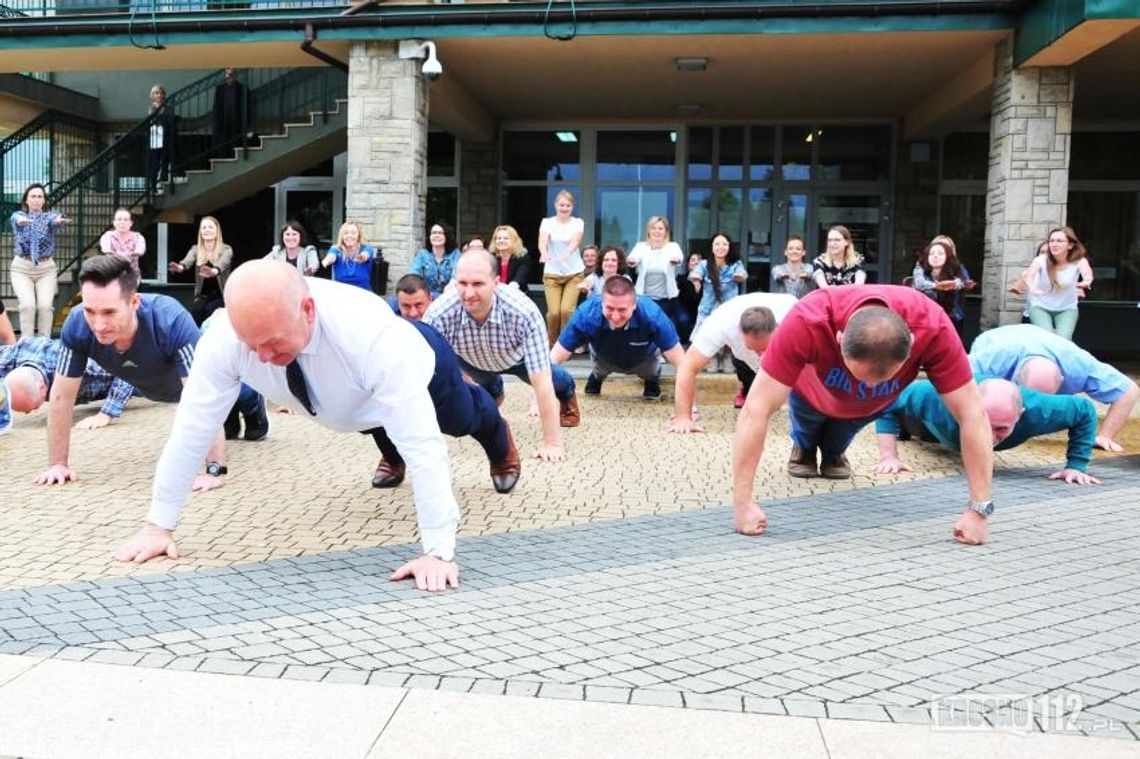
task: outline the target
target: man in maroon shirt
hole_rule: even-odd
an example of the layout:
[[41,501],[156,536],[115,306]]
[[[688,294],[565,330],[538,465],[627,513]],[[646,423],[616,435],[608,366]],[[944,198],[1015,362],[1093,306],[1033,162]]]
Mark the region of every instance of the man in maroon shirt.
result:
[[954,538],[966,544],[981,544],[986,538],[992,474],[992,439],[989,425],[965,351],[948,317],[937,303],[911,288],[882,285],[843,286],[816,291],[799,301],[782,321],[761,360],[760,368],[737,424],[733,450],[735,528],[745,535],[760,535],[767,526],[767,516],[752,497],[755,474],[762,455],[770,417],[786,400],[789,404],[794,448],[789,470],[798,477],[815,475],[817,448],[822,456],[822,474],[835,478],[850,476],[845,451],[856,432],[894,402],[902,388],[914,380],[920,369],[925,371],[961,428],[961,449],[969,487],[969,503],[954,527]]

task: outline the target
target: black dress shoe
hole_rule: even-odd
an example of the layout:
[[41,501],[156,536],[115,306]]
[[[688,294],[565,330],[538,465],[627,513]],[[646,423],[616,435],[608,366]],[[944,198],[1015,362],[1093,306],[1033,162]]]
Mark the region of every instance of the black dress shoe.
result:
[[382,457],[379,462],[372,480],[372,487],[377,488],[394,488],[401,484],[405,478],[406,472],[406,466],[402,463],[393,465],[388,462]]
[[521,461],[509,426],[504,419],[507,431],[508,450],[503,460],[490,466],[490,472],[493,485],[496,491],[502,494],[509,493],[516,485],[521,473]]
[[256,407],[252,413],[244,414],[245,431],[244,438],[248,441],[258,441],[263,439],[267,436],[269,429],[269,422],[265,406],[264,399],[260,397]]
[[230,411],[223,425],[225,440],[232,440],[238,438],[240,434],[240,417],[236,404]]

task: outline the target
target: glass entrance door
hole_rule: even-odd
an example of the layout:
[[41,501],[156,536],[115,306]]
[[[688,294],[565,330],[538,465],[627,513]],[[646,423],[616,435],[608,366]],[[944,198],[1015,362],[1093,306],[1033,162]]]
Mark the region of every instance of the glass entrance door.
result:
[[[863,257],[868,282],[891,283],[889,248],[884,238],[889,229],[886,204],[882,195],[877,193],[859,194],[834,194],[827,192],[821,192],[816,195],[815,219],[816,243],[826,240],[827,231],[834,225],[843,225],[850,231],[855,248]],[[885,257],[881,255],[884,251],[888,253]]]

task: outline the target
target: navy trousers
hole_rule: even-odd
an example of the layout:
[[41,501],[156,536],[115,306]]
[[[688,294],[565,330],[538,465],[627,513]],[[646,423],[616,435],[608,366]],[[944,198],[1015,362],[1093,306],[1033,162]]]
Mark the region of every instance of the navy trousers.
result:
[[[441,431],[452,437],[471,436],[482,446],[491,464],[500,463],[507,457],[508,439],[507,427],[494,400],[481,386],[468,382],[463,378],[456,354],[440,333],[428,325],[413,321],[412,325],[420,332],[435,354],[435,369],[428,390],[435,409],[437,422]],[[403,464],[403,459],[383,428],[376,428],[365,432],[372,435],[385,461],[393,465]]]

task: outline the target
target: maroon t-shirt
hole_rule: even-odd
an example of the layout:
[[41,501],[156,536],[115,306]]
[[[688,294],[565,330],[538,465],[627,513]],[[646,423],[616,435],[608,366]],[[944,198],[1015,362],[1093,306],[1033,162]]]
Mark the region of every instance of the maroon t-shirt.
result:
[[[924,370],[940,394],[955,391],[973,379],[966,353],[949,317],[935,301],[913,288],[889,285],[852,285],[816,290],[797,302],[775,331],[761,359],[761,366],[768,375],[782,384],[793,387],[816,411],[837,419],[858,419],[874,416],[896,400],[901,390],[914,380],[920,369]],[[844,330],[851,315],[860,307],[883,304],[900,315],[909,326],[914,338],[909,358],[891,379],[873,386],[854,379],[843,362],[836,332]]]

